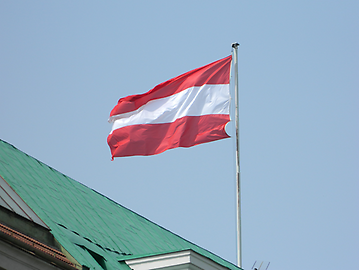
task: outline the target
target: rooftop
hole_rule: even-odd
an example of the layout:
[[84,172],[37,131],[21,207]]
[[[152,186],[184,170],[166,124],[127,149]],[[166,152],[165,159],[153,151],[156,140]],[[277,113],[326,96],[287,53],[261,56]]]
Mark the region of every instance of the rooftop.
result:
[[127,270],[131,268],[124,262],[129,259],[139,258],[176,252],[190,250],[207,258],[228,269],[240,269],[235,265],[204,249],[190,242],[162,227],[139,215],[90,188],[74,180],[21,151],[4,141],[0,140],[0,175],[6,182],[32,210],[37,215],[31,215],[35,218],[39,218],[38,222],[43,221],[56,239],[64,249],[65,254],[70,254],[76,261],[79,267],[85,266],[91,269],[114,269]]

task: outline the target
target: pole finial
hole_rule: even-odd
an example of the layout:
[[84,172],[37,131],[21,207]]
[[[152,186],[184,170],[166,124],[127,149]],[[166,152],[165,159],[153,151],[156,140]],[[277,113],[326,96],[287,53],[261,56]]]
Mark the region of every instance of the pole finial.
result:
[[240,44],[236,42],[237,43],[232,43],[232,48],[235,48],[236,49]]

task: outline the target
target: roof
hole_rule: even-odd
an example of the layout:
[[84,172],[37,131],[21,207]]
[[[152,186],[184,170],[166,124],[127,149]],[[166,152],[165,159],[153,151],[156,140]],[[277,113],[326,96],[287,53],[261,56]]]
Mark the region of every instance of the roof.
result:
[[48,229],[49,229],[47,225],[43,222],[21,198],[6,182],[0,175],[0,205],[5,208],[35,223]]
[[26,154],[4,141],[0,140],[0,175],[50,229],[55,238],[63,247],[79,264],[84,265],[92,269],[99,269],[99,264],[104,269],[115,269],[126,270],[130,269],[124,262],[125,257],[138,257],[190,249],[204,256],[229,269],[241,269],[233,264],[167,230],[80,183],[61,173],[32,157]]

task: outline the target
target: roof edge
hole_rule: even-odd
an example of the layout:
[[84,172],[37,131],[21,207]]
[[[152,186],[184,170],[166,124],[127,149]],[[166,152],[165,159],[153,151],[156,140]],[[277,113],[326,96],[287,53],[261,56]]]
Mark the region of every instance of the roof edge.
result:
[[[149,253],[151,254],[133,255],[125,256],[119,260],[119,262],[123,262],[125,261],[128,265],[130,261],[137,261],[143,259],[147,259],[147,262],[152,261],[156,261],[155,257],[158,257],[158,260],[163,260],[165,255],[166,256],[168,260],[169,259],[185,255],[193,257],[194,256],[198,258],[202,257],[215,264],[219,265],[224,268],[227,269],[235,269],[233,268],[229,268],[226,266],[217,261],[213,260],[213,259],[190,248],[186,248],[182,249],[179,249],[167,252]],[[236,266],[235,266],[237,270],[241,270],[243,269]],[[187,252],[187,254],[181,254],[179,253],[184,253],[182,252]],[[167,257],[166,255],[173,255]],[[202,260],[204,263],[203,259]]]

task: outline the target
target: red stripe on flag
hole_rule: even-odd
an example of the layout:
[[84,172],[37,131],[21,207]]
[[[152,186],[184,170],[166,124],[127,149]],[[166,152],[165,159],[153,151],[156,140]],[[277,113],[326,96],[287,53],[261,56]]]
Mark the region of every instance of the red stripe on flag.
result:
[[231,137],[225,131],[225,126],[230,120],[229,115],[205,115],[203,116],[187,116],[179,119],[172,123],[158,124],[145,124],[128,126],[115,130],[109,135],[107,140],[111,150],[112,158],[117,157],[121,157],[137,155],[144,156],[158,154],[170,149],[178,147],[190,147],[199,144]]
[[120,99],[117,104],[110,113],[110,117],[135,110],[142,106],[151,100],[167,97],[194,86],[201,86],[205,84],[229,84],[230,76],[229,78],[230,67],[232,56],[227,57],[199,68],[195,69],[171,79],[156,86],[151,90],[144,94],[128,96]]

